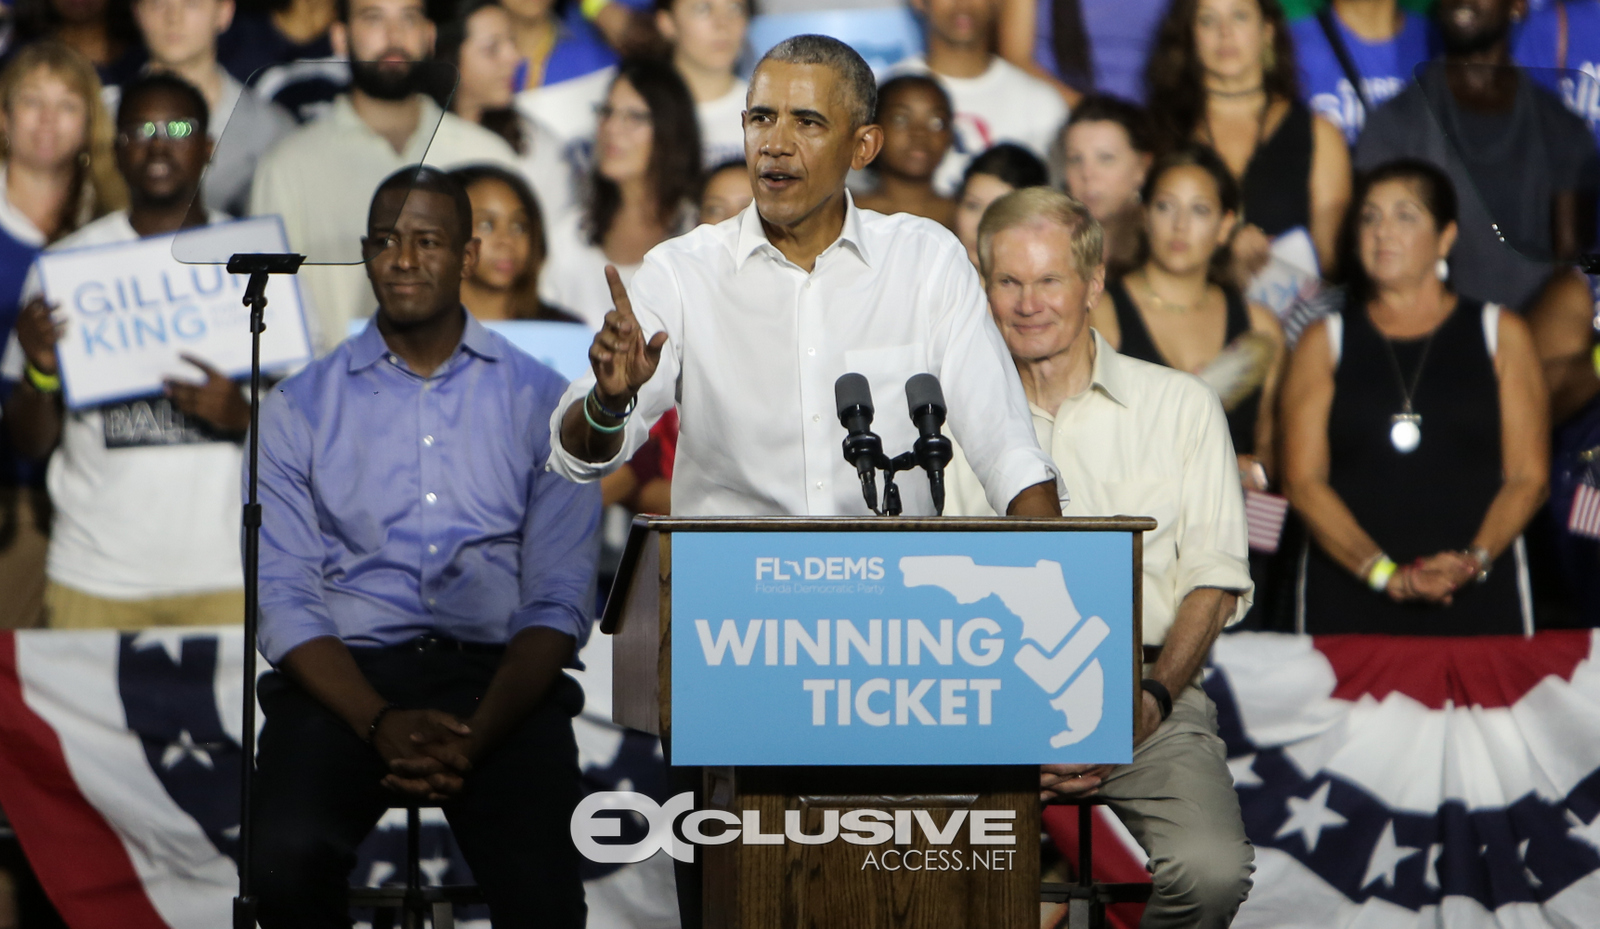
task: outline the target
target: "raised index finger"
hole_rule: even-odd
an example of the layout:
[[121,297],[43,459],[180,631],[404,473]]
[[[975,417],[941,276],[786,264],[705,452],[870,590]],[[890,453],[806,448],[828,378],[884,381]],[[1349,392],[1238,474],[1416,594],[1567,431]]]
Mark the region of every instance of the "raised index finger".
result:
[[619,322],[636,322],[628,295],[616,267],[608,263],[605,267],[605,274],[615,308],[621,318]]

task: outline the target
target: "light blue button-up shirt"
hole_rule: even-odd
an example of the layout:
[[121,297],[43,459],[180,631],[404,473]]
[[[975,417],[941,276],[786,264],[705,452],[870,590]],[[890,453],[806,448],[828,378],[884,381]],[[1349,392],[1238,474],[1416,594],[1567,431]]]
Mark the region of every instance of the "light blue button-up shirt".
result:
[[260,431],[260,499],[263,507],[260,565],[260,651],[275,664],[296,647],[317,636],[337,636],[353,647],[393,645],[426,633],[500,645],[527,627],[544,626],[572,635],[581,649],[592,627],[600,510],[598,486],[573,484],[544,468],[551,450],[548,422],[566,384],[560,376],[469,317],[458,350],[428,378],[419,376],[388,348],[375,323],[270,392],[262,404]]

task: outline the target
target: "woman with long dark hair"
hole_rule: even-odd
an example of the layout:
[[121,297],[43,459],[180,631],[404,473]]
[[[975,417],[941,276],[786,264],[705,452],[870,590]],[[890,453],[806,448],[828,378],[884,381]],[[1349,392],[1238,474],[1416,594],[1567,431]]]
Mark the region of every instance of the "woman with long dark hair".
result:
[[1225,273],[1226,247],[1237,222],[1240,197],[1237,183],[1219,157],[1205,146],[1187,145],[1163,157],[1150,172],[1142,198],[1147,257],[1133,272],[1109,281],[1092,317],[1095,328],[1122,354],[1202,375],[1221,395],[1245,486],[1265,491],[1271,473],[1276,389],[1283,356],[1283,337],[1275,315],[1266,307],[1247,302]]
[[465,188],[472,205],[474,234],[480,241],[479,257],[470,276],[462,282],[462,302],[473,316],[484,321],[509,320],[537,320],[581,322],[576,316],[541,301],[538,296],[538,281],[548,250],[539,201],[524,179],[517,173],[496,165],[484,164],[461,167],[449,173]]
[[1404,159],[1381,165],[1363,179],[1350,225],[1347,264],[1352,278],[1346,308],[1308,326],[1296,348],[1285,378],[1281,409],[1286,493],[1313,536],[1300,578],[1300,630],[1312,633],[1380,633],[1412,635],[1531,634],[1533,628],[1522,532],[1547,492],[1550,436],[1546,390],[1529,326],[1515,313],[1452,290],[1448,257],[1457,237],[1457,198],[1449,177],[1430,163]]
[[1322,270],[1330,273],[1336,261],[1338,230],[1349,201],[1351,180],[1350,157],[1340,130],[1301,103],[1290,32],[1277,0],[1174,0],[1162,22],[1146,71],[1147,98],[1163,144],[1168,148],[1195,140],[1213,148],[1239,181],[1242,193],[1241,227],[1232,245],[1235,278],[1243,285],[1267,263],[1272,240],[1299,227],[1308,232]]
[[607,263],[616,266],[626,285],[648,251],[656,245],[693,227],[697,214],[696,203],[701,182],[701,146],[694,102],[683,80],[670,64],[648,59],[624,60],[598,113],[594,160],[584,203],[553,224],[549,268],[540,281],[541,296],[549,303],[568,309],[598,329],[613,303],[603,270]]
[[434,57],[455,66],[460,76],[449,102],[451,111],[465,120],[478,124],[503,137],[518,155],[520,168],[537,192],[548,216],[562,215],[574,202],[575,177],[562,153],[560,141],[554,135],[513,107],[513,76],[518,64],[511,16],[497,0],[464,0],[450,20],[439,27]]

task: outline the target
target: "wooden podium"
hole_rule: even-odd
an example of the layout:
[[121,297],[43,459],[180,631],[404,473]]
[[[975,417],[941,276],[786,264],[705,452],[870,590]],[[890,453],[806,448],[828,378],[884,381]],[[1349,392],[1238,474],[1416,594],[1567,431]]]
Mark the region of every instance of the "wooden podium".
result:
[[[862,845],[836,841],[821,845],[732,843],[696,846],[703,865],[703,910],[706,929],[974,929],[1034,929],[1040,917],[1038,765],[831,765],[704,766],[699,810],[759,811],[765,832],[782,832],[786,811],[798,811],[804,832],[818,833],[827,810],[918,811],[943,826],[957,810],[1014,810],[1016,843],[1007,847],[969,845],[967,833],[935,849],[919,830],[909,843],[893,845],[895,868],[865,866]],[[804,533],[1057,532],[1126,534],[1131,544],[1132,647],[1122,658],[1132,670],[1132,701],[1136,707],[1141,666],[1140,608],[1142,532],[1155,528],[1154,519],[1129,517],[1064,519],[856,518],[641,518],[636,520],[600,628],[613,637],[614,718],[616,723],[661,736],[670,762],[674,704],[672,672],[673,536],[688,533]],[[1131,752],[1131,722],[1136,710],[1129,706],[1126,742]]]

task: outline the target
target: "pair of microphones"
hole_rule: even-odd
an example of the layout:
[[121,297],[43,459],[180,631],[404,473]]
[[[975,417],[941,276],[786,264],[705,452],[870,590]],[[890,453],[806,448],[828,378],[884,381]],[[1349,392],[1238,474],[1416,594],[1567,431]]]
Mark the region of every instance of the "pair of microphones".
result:
[[[880,515],[899,516],[901,509],[898,487],[894,483],[894,473],[920,466],[927,472],[931,497],[937,514],[942,515],[945,500],[944,469],[954,454],[951,443],[940,431],[948,413],[940,383],[934,375],[927,373],[914,374],[905,384],[908,411],[919,435],[911,450],[891,459],[884,454],[881,438],[870,429],[875,413],[868,380],[859,373],[847,373],[835,382],[836,407],[839,419],[848,433],[842,444],[844,459],[856,468],[868,509]],[[876,473],[879,469],[885,471],[883,507],[879,508]]]

